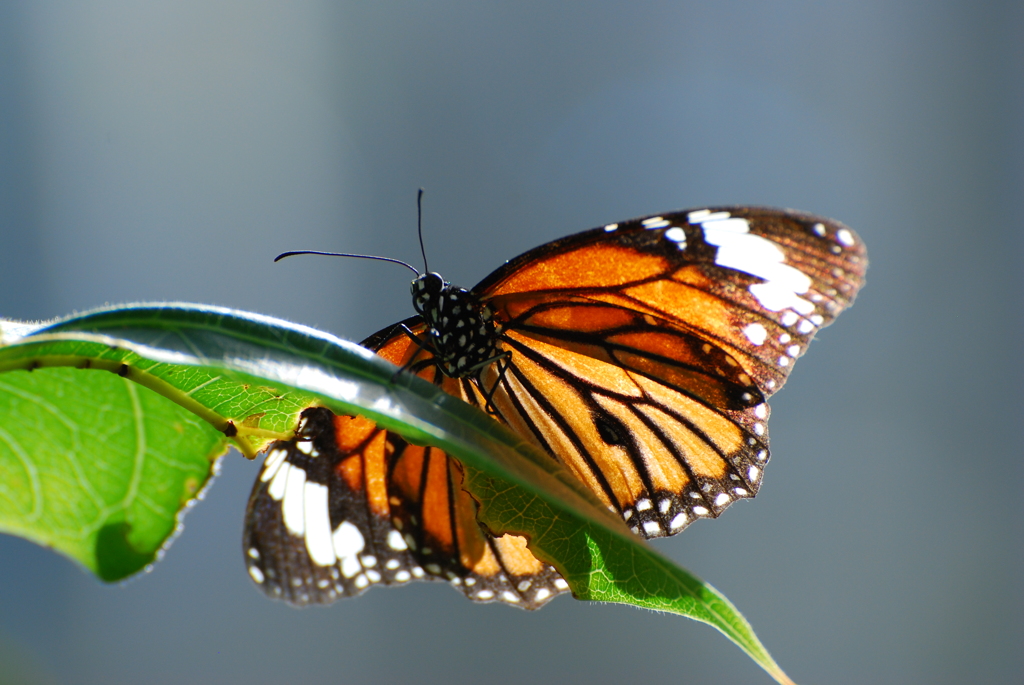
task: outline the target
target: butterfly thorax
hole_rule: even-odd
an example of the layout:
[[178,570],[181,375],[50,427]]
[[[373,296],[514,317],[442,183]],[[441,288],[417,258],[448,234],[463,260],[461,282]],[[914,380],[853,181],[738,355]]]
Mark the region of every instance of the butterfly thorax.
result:
[[438,365],[448,377],[460,378],[472,375],[499,356],[496,346],[498,331],[492,318],[492,312],[472,292],[444,281],[439,274],[431,272],[422,275],[413,280],[411,288],[414,307],[423,318],[426,325],[426,336],[425,345],[435,356]]

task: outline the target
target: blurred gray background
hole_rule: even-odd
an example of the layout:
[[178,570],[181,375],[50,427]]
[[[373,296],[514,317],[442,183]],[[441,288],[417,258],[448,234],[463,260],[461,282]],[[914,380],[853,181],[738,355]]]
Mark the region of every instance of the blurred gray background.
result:
[[[431,268],[468,287],[513,255],[563,235],[632,216],[716,203],[758,203],[801,208],[841,219],[861,232],[873,262],[860,301],[816,342],[772,405],[773,460],[760,496],[656,546],[719,588],[737,604],[785,670],[799,683],[1004,683],[1024,678],[1024,584],[1021,431],[1024,142],[1024,6],[1013,2],[479,2],[204,2],[0,2],[0,316],[39,320],[114,302],[176,300],[211,303],[285,317],[356,340],[411,313],[407,271],[389,264],[309,258],[270,264],[279,251],[306,248],[381,253],[419,264],[414,190],[426,187],[425,232]],[[104,586],[65,559],[21,540],[0,535],[0,681],[51,683],[645,682],[768,683],[768,677],[714,630],[676,617],[561,598],[538,613],[472,604],[440,583],[378,590],[324,609],[297,611],[264,598],[247,578],[240,550],[242,513],[257,466],[231,453],[206,501],[188,515],[184,533],[152,572],[120,586]]]

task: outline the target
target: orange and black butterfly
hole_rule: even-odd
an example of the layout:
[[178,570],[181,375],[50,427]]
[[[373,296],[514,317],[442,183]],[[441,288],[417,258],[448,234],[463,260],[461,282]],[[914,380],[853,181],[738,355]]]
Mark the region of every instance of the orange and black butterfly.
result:
[[[699,518],[716,517],[734,501],[756,495],[769,457],[766,398],[778,390],[815,333],[853,302],[867,267],[866,249],[856,235],[841,223],[803,213],[767,208],[725,207],[684,211],[612,224],[545,244],[506,263],[470,291],[450,285],[435,273],[422,273],[411,283],[416,316],[370,336],[363,344],[385,358],[490,414],[561,462],[643,538],[674,535]],[[461,489],[462,465],[436,448],[414,446],[362,417],[336,416],[323,407],[305,410],[294,439],[272,444],[249,500],[243,544],[250,575],[269,594],[300,605],[355,595],[375,584],[401,584],[417,578],[445,579],[476,601],[500,601],[535,609],[569,588],[555,570],[532,556],[522,536],[492,536],[477,524],[475,502]]]

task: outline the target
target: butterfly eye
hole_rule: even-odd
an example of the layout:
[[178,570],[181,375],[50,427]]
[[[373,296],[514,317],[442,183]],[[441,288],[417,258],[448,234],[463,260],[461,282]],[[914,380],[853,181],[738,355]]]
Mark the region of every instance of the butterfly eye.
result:
[[435,272],[429,272],[416,278],[413,282],[419,289],[419,291],[432,295],[437,295],[444,289],[445,283],[442,277]]
[[414,308],[421,314],[430,307],[430,303],[439,301],[446,284],[441,276],[435,272],[431,272],[419,276],[411,282],[411,291],[413,298]]

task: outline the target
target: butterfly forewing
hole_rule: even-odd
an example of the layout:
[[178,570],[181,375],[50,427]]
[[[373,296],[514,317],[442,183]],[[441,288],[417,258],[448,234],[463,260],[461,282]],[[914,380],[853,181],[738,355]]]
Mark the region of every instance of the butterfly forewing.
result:
[[[570,306],[584,298],[617,306],[628,312],[646,315],[652,326],[667,325],[691,332],[738,362],[765,396],[777,391],[817,330],[831,322],[853,299],[862,282],[867,263],[864,246],[852,231],[840,223],[810,215],[777,209],[736,207],[695,210],[637,219],[574,235],[538,248],[510,261],[473,289],[495,309],[503,312],[513,328],[521,322],[530,335],[544,335],[535,322],[543,307]],[[552,329],[595,333],[589,324],[578,329],[570,322]],[[605,326],[609,334],[617,330],[615,326]],[[581,308],[578,319],[586,318]]]

